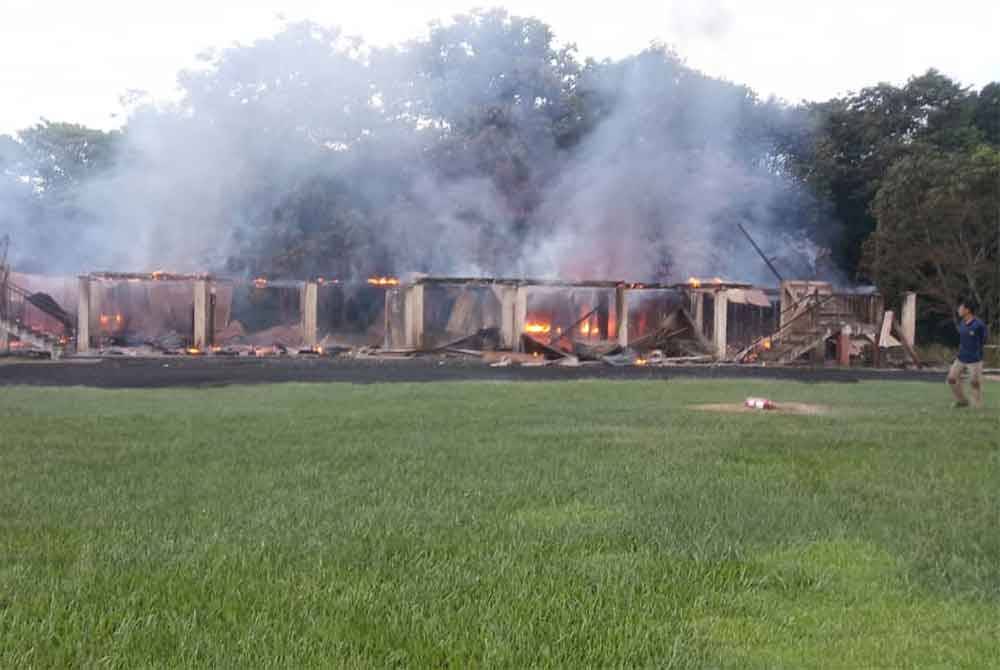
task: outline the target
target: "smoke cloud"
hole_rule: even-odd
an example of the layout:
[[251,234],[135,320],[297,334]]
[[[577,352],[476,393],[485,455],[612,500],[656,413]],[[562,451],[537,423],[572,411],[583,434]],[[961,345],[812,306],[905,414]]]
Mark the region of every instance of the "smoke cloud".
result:
[[203,69],[181,74],[184,98],[173,105],[143,104],[133,110],[108,166],[65,190],[71,204],[52,205],[50,194],[8,164],[0,195],[0,225],[12,233],[15,264],[52,273],[109,269],[238,272],[352,278],[414,271],[439,274],[680,281],[693,274],[772,283],[773,279],[736,227],[744,223],[791,276],[814,276],[830,228],[818,205],[780,171],[780,155],[770,134],[787,111],[776,103],[760,101],[746,88],[704,77],[658,47],[618,63],[579,63],[570,49],[558,50],[546,25],[485,11],[432,31],[428,39],[381,52],[314,24],[294,24],[273,38],[207,56]]

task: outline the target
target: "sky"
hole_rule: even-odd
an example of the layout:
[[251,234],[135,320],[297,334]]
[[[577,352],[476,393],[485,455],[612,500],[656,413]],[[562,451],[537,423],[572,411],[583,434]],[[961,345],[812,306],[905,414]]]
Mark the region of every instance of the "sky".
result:
[[996,0],[842,0],[835,2],[792,0],[692,0],[591,2],[559,0],[512,0],[478,3],[474,0],[423,0],[419,4],[387,0],[352,2],[329,0],[172,0],[163,3],[134,0],[0,0],[0,133],[13,133],[40,120],[70,121],[107,129],[124,123],[122,99],[129,91],[144,91],[156,99],[176,96],[176,73],[195,65],[198,53],[264,37],[279,31],[284,22],[305,19],[336,26],[379,46],[421,36],[431,20],[443,20],[478,6],[503,6],[514,14],[534,16],[550,24],[560,42],[575,42],[583,56],[619,58],[639,51],[656,40],[673,46],[689,64],[709,74],[751,86],[763,96],[774,95],[793,102],[824,99],[882,81],[903,84],[908,77],[934,67],[968,85],[978,86],[1000,79],[1000,49],[997,45],[1000,5]]

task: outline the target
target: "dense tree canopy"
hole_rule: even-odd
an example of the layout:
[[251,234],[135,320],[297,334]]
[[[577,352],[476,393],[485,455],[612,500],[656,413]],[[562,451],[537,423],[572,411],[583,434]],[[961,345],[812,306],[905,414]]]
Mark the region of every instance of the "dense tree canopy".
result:
[[841,98],[798,106],[759,98],[752,90],[696,72],[668,48],[656,45],[621,61],[585,61],[539,20],[483,9],[431,27],[426,37],[381,50],[314,23],[293,23],[272,37],[207,55],[200,67],[179,76],[182,95],[177,103],[137,104],[120,133],[45,121],[12,137],[0,136],[0,232],[13,232],[15,260],[25,269],[67,271],[102,268],[207,268],[236,272],[353,277],[411,271],[683,280],[690,273],[768,281],[767,270],[735,229],[739,222],[757,234],[766,251],[789,276],[823,276],[844,282],[874,281],[890,295],[913,288],[925,294],[929,318],[947,318],[958,295],[973,294],[1000,320],[999,218],[1000,82],[972,91],[933,69],[899,86],[881,83]]

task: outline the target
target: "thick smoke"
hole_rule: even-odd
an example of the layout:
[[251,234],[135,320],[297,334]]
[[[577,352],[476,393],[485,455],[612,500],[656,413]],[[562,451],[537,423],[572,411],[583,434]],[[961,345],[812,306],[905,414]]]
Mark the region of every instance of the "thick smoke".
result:
[[737,227],[742,223],[773,256],[786,255],[778,262],[795,276],[813,276],[819,250],[803,221],[786,218],[789,205],[805,206],[810,200],[802,190],[761,162],[773,154],[767,138],[747,136],[757,114],[767,110],[748,89],[704,78],[654,50],[620,65],[614,85],[614,110],[575,151],[548,192],[540,217],[551,224],[543,229],[527,262],[530,273],[558,267],[559,274],[588,278],[611,277],[650,280],[682,280],[690,276],[722,276],[732,279],[773,283],[774,277]]
[[39,209],[18,181],[0,190],[0,223],[14,234],[14,262],[39,271],[72,272],[103,269],[236,272],[357,277],[414,271],[440,274],[556,277],[576,279],[682,280],[690,275],[773,281],[735,225],[745,223],[791,275],[812,275],[818,253],[813,203],[774,167],[781,164],[761,118],[778,107],[757,101],[747,89],[701,76],[664,49],[652,49],[623,62],[580,65],[567,50],[550,55],[552,36],[544,25],[492,12],[465,19],[459,39],[443,28],[426,41],[379,53],[313,24],[296,24],[270,39],[210,56],[202,69],[182,74],[183,99],[174,105],[140,104],[130,116],[111,166],[72,188],[72,207]]

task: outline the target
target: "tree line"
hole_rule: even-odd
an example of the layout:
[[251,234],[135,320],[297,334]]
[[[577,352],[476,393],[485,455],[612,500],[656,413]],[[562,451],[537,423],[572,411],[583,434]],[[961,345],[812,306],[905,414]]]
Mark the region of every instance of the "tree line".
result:
[[256,274],[350,276],[404,271],[534,272],[556,262],[560,273],[618,275],[633,268],[645,279],[682,279],[681,272],[716,269],[747,253],[755,272],[767,272],[735,231],[736,222],[761,233],[761,242],[788,274],[876,284],[892,300],[908,289],[921,292],[927,324],[946,322],[960,296],[974,297],[995,325],[1000,315],[1000,82],[973,89],[931,69],[900,86],[881,83],[832,100],[794,104],[759,97],[750,88],[701,74],[663,44],[618,61],[581,59],[573,45],[559,44],[543,21],[483,9],[431,27],[426,37],[389,48],[374,48],[325,26],[299,22],[266,39],[205,55],[200,67],[181,73],[179,102],[132,99],[124,127],[108,133],[72,123],[44,121],[10,136],[0,136],[0,230],[10,231],[23,269],[91,269],[100,264],[152,264],[169,250],[204,267]]

